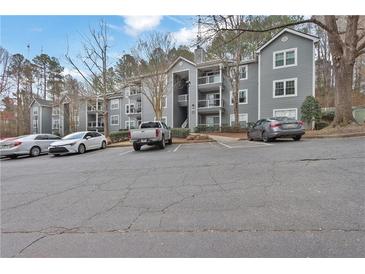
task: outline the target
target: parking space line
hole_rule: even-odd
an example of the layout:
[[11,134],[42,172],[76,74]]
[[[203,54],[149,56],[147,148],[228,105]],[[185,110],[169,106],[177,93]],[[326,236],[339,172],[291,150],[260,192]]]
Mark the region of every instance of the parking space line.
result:
[[129,153],[133,151],[131,149],[130,151],[126,151],[119,154],[121,156]]
[[224,143],[218,141],[218,143],[228,148],[232,148],[232,146],[230,146]]
[[174,152],[176,152],[182,145],[183,144],[179,144],[173,151]]

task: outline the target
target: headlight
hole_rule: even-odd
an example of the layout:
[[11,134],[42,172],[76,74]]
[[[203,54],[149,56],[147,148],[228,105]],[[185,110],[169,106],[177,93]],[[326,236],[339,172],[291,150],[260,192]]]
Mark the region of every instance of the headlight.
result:
[[65,146],[72,146],[76,144],[76,142],[68,144]]

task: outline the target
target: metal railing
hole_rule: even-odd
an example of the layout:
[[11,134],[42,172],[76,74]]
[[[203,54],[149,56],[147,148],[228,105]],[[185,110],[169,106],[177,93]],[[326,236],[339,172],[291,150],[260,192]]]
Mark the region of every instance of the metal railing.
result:
[[99,122],[97,126],[97,124],[96,121],[90,121],[92,122],[88,122],[88,126],[89,128],[102,127],[104,126],[104,123],[103,122]]
[[[87,110],[90,111],[96,111],[96,106],[95,105],[93,106],[88,105]],[[103,111],[103,107],[100,105],[99,104],[98,111]]]
[[219,98],[215,99],[212,99],[198,100],[198,108],[212,108],[221,107],[222,105],[222,100]]
[[221,80],[220,74],[213,74],[215,75],[211,75],[200,77],[198,77],[198,83],[199,85],[215,83],[219,83]]
[[188,94],[181,94],[183,95],[178,95],[178,101],[179,103],[183,103],[188,101]]

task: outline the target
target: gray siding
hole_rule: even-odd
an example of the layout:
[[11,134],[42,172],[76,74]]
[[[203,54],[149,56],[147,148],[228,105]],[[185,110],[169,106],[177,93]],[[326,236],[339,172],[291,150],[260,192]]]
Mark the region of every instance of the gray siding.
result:
[[52,109],[53,108],[49,107],[42,106],[42,111],[41,116],[42,114],[42,120],[41,118],[42,124],[41,133],[47,133],[51,134],[52,132]]
[[[122,103],[122,99],[120,98],[111,98],[109,102],[109,128],[110,132],[117,131],[119,131],[119,129],[123,129],[124,127],[124,123],[125,122],[121,123],[121,117]],[[117,125],[112,125],[111,120],[112,122],[112,116],[113,116],[116,115],[119,117],[119,124]],[[119,103],[119,107],[116,109],[112,109],[111,106],[112,105],[111,102],[113,100],[117,100]],[[124,109],[123,110],[124,112]]]
[[79,104],[79,125],[78,130],[81,131],[86,131],[87,129],[87,101],[85,100],[81,100]]
[[[270,117],[273,115],[273,109],[297,108],[298,112],[298,118],[300,118],[300,108],[306,96],[312,95],[313,79],[313,64],[314,60],[313,55],[313,41],[285,32],[264,49],[261,53],[260,64],[261,69],[260,94],[260,114],[261,118]],[[273,98],[273,80],[289,79],[291,78],[297,78],[297,96],[278,98]],[[297,66],[295,66],[284,68],[273,69],[273,52],[297,47]],[[284,35],[289,39],[285,42],[280,40]]]

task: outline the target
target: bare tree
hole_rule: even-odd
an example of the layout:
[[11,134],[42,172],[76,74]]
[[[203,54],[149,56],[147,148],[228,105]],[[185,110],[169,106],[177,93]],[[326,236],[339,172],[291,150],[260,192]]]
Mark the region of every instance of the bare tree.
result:
[[0,95],[2,95],[7,92],[9,87],[8,84],[8,68],[10,60],[10,56],[8,52],[5,48],[1,47],[0,48]]
[[142,92],[152,106],[157,120],[162,119],[163,105],[163,101],[168,92],[167,85],[168,87],[168,79],[166,71],[174,57],[169,54],[174,47],[174,43],[171,34],[167,33],[167,34],[156,32],[152,32],[144,39],[140,39],[137,44],[137,46],[134,51],[135,58],[139,64],[137,67],[139,71],[136,75],[143,75],[142,80],[143,85]]
[[109,40],[106,23],[104,21],[100,21],[98,29],[94,29],[90,28],[88,36],[83,36],[83,40],[82,44],[83,48],[83,52],[77,57],[81,65],[79,65],[67,52],[65,56],[68,61],[78,72],[85,81],[92,89],[95,95],[103,99],[103,109],[104,135],[109,139],[109,130],[108,95],[110,92],[110,78],[107,76],[111,74],[108,73],[110,66],[108,62]]

